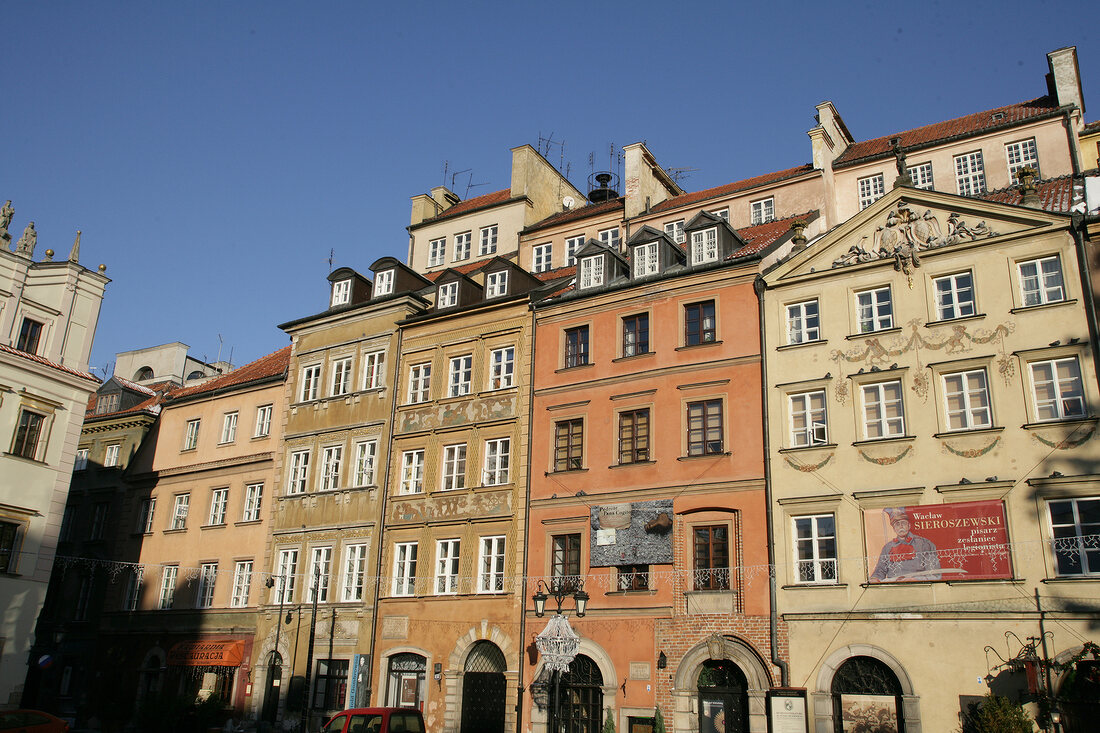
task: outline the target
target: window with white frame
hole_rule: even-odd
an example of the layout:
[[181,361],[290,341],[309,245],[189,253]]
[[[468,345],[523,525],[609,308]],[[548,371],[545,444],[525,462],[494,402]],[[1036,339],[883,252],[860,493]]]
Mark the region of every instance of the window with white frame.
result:
[[310,458],[310,450],[295,451],[290,454],[287,490],[287,494],[300,494],[305,492],[307,488],[308,477]]
[[342,592],[341,601],[346,602],[362,601],[364,596],[365,583],[367,567],[367,544],[353,544],[345,546]]
[[384,270],[386,271],[377,272],[375,276],[373,295],[376,297],[393,294],[394,285],[394,270]]
[[319,389],[321,377],[321,365],[315,364],[303,368],[301,372],[301,378],[300,401],[304,402],[317,399],[319,395]]
[[490,389],[495,390],[513,387],[514,381],[514,369],[515,351],[514,347],[510,346],[490,351]]
[[106,446],[103,467],[117,467],[119,464],[120,444],[113,444]]
[[582,288],[590,288],[604,284],[604,255],[596,255],[583,258],[580,264],[580,271],[579,286]]
[[249,560],[237,561],[235,564],[233,586],[231,602],[231,607],[238,608],[247,607],[249,599],[250,589],[253,570],[253,561]]
[[214,595],[217,573],[217,563],[206,563],[201,565],[198,587],[196,595],[196,608],[210,608],[213,604]]
[[242,521],[249,522],[261,520],[261,513],[263,497],[263,488],[264,484],[262,482],[249,484],[245,488],[245,497],[244,510],[242,516]]
[[329,599],[329,589],[331,568],[332,550],[331,546],[312,547],[309,573],[306,579],[308,584],[306,601],[312,603],[315,598],[318,603],[327,603]]
[[1058,576],[1080,576],[1100,574],[1100,497],[1087,497],[1052,500],[1047,503],[1051,529],[1052,548]]
[[139,517],[136,529],[137,533],[147,534],[153,532],[156,501],[155,497],[142,499],[138,513]]
[[458,592],[458,577],[460,557],[460,539],[447,539],[437,541],[436,558],[435,594],[454,594]]
[[625,316],[621,319],[622,325],[622,357],[629,357],[649,353],[649,313],[640,313]]
[[533,248],[533,272],[538,273],[552,269],[552,243],[537,245]]
[[221,525],[225,524],[229,490],[226,488],[217,488],[212,491],[211,495],[210,510],[208,520],[208,525]]
[[727,222],[729,222],[729,209],[730,208],[726,207],[721,209],[715,210],[708,212],[722,219]]
[[954,157],[956,175],[957,191],[960,195],[969,196],[974,196],[985,192],[986,186],[982,151],[976,151]]
[[1063,301],[1066,296],[1059,256],[1052,256],[1019,262],[1018,267],[1022,301],[1024,306],[1031,306]]
[[716,262],[718,258],[717,229],[712,227],[701,231],[692,231],[691,236],[691,260],[693,265],[697,265],[712,262]]
[[770,197],[762,200],[751,202],[751,223],[754,225],[765,223],[774,220],[774,198]]
[[510,451],[510,438],[505,438],[486,440],[485,445],[484,472],[483,485],[499,485],[508,483],[509,479]]
[[828,440],[827,432],[825,390],[816,390],[808,392],[789,395],[790,427],[791,447],[804,447],[827,444]]
[[160,588],[158,605],[160,609],[172,609],[174,602],[174,598],[178,573],[178,566],[165,566],[162,571],[161,587]]
[[239,413],[236,411],[233,412],[225,413],[223,417],[223,427],[221,435],[220,444],[234,443],[236,434]]
[[137,610],[141,596],[143,584],[143,577],[137,572],[131,572],[129,575],[123,609],[129,611],[133,611]]
[[369,486],[375,484],[375,478],[377,450],[377,440],[358,441],[356,445],[354,475],[354,486]]
[[967,430],[992,427],[990,396],[986,372],[983,368],[946,374],[942,376],[948,430]]
[[1086,410],[1080,366],[1076,356],[1063,358],[1030,362],[1029,366],[1037,421],[1050,421],[1078,418],[1086,416]]
[[77,450],[74,461],[74,471],[79,471],[86,470],[88,461],[89,452],[89,448],[82,448]]
[[415,594],[418,546],[418,542],[395,543],[392,579],[392,596],[411,596]]
[[857,317],[858,333],[868,333],[893,328],[891,290],[889,286],[856,293]]
[[419,403],[428,401],[430,397],[431,365],[430,361],[425,363],[417,364],[410,366],[408,388],[408,403]]
[[350,299],[351,280],[342,280],[333,283],[331,303],[332,307],[348,303]]
[[933,171],[931,161],[913,166],[907,168],[907,173],[913,184],[917,189],[934,190]]
[[936,316],[938,320],[946,320],[976,315],[972,272],[969,271],[935,278],[933,282],[935,292]]
[[505,536],[500,536],[481,537],[479,565],[479,574],[478,593],[489,593],[500,592],[504,590],[505,555]]
[[443,284],[438,287],[438,292],[436,302],[436,308],[446,308],[455,306],[457,304],[458,292],[458,282],[449,282]]
[[324,447],[322,453],[321,473],[319,490],[324,491],[333,490],[339,487],[339,479],[342,461],[342,445]]
[[364,370],[363,389],[374,389],[382,387],[384,383],[384,371],[385,355],[383,351],[377,351],[364,354]]
[[859,206],[860,210],[865,209],[884,195],[885,191],[884,184],[884,177],[882,173],[858,179],[858,188]]
[[1035,138],[1005,144],[1006,159],[1008,168],[1009,178],[1012,183],[1017,183],[1017,172],[1025,166],[1033,169],[1038,177],[1039,173],[1039,164]]
[[471,390],[472,368],[472,355],[464,355],[457,357],[451,358],[449,362],[448,397],[456,397],[469,394]]
[[835,519],[833,514],[792,517],[794,540],[795,563],[797,571],[796,583],[837,583],[837,557]]
[[492,225],[480,229],[480,239],[479,256],[484,256],[496,253],[497,249],[498,233],[498,225]]
[[633,277],[639,278],[659,273],[658,248],[657,241],[633,247]]
[[805,343],[820,340],[819,304],[817,299],[786,305],[787,344]]
[[403,495],[423,493],[424,450],[412,450],[402,452],[402,471],[399,492]]
[[441,484],[442,490],[453,490],[465,488],[467,445],[461,444],[444,446],[442,479]]
[[598,240],[606,246],[612,249],[618,250],[620,243],[620,231],[617,227],[615,228],[602,230],[598,232]]
[[349,357],[338,359],[333,362],[332,373],[331,396],[337,396],[345,395],[351,391],[352,358]]
[[264,437],[269,435],[270,431],[273,405],[264,405],[257,408],[254,437]]
[[117,411],[120,403],[120,393],[114,393],[112,394],[105,394],[97,396],[95,407],[95,414],[104,414]]
[[469,259],[471,255],[471,231],[454,235],[453,260],[455,262]]
[[902,385],[900,380],[863,385],[861,389],[864,419],[864,438],[869,440],[903,436],[905,431]]
[[685,219],[675,221],[664,224],[664,232],[675,242],[682,245],[686,240],[684,229]]
[[576,264],[576,252],[584,246],[586,238],[582,235],[566,239],[566,266],[571,266]]
[[171,525],[171,529],[176,530],[185,529],[187,517],[189,509],[189,493],[175,495],[172,520]]
[[183,450],[192,450],[196,448],[201,420],[197,419],[187,421],[185,435]]
[[486,297],[491,298],[503,296],[507,294],[508,277],[508,272],[503,270],[494,272],[488,273],[486,281]]
[[273,588],[273,594],[272,603],[280,604],[293,602],[296,586],[299,551],[296,547],[279,550],[277,558],[275,584]]
[[446,238],[439,238],[429,241],[429,250],[428,265],[429,267],[441,265],[445,262]]

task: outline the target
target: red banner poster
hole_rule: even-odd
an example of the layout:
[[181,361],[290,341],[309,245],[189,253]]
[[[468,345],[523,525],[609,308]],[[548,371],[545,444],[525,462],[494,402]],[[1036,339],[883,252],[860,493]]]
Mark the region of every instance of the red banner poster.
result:
[[1012,572],[1003,501],[977,501],[951,504],[893,507],[864,511],[865,533],[870,583],[952,581],[1012,578]]

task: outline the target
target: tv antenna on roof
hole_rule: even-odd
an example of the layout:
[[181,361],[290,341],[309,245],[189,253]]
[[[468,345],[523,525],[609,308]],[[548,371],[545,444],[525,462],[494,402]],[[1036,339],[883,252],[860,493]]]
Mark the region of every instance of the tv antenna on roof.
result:
[[453,191],[455,187],[455,182],[458,175],[472,171],[472,169],[465,169],[463,170],[454,172],[451,176],[450,183],[450,189]]
[[690,174],[699,170],[698,168],[692,167],[670,167],[665,169],[666,173],[675,181],[678,183],[685,178],[690,177]]
[[334,248],[330,248],[330,254],[328,260],[330,271],[330,275],[332,271],[334,263],[334,256],[335,252]]

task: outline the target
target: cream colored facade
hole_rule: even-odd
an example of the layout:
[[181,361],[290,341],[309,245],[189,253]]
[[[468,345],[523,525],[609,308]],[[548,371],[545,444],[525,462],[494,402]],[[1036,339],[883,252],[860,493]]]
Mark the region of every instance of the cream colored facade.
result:
[[[1098,498],[1096,334],[1090,331],[1079,250],[1066,216],[901,187],[767,272],[764,299],[766,376],[778,607],[790,630],[791,684],[807,688],[812,732],[834,731],[834,675],[854,657],[891,672],[899,689],[897,704],[906,732],[955,730],[963,696],[987,693],[986,674],[994,675],[995,692],[1020,682],[995,667],[982,648],[989,644],[1005,656],[1006,631],[1025,639],[1047,629],[1051,658],[1066,659],[1095,637],[1095,608],[1100,597],[1100,566],[1091,567],[1079,542],[1096,541],[1087,525],[1058,529],[1061,537],[1085,535],[1052,543],[1052,517],[1071,506],[1086,512]],[[923,511],[978,501],[1003,507],[1008,545],[995,561],[997,579],[972,580],[949,568],[966,561],[940,552],[938,569],[903,579],[881,570],[886,561],[888,508]],[[1041,288],[1026,278],[1036,265],[1045,275]],[[1053,388],[1043,377],[1048,366],[1061,371]],[[877,308],[873,315],[858,306],[871,293]]]

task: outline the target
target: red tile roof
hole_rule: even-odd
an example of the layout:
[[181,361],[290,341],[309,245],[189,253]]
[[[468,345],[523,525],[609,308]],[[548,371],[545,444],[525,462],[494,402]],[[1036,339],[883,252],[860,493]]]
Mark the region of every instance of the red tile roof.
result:
[[423,223],[436,222],[481,208],[505,202],[511,199],[511,192],[509,188],[497,191],[462,201],[447,209],[439,214],[412,226],[418,226]]
[[40,356],[21,351],[6,345],[0,344],[0,351],[5,352],[72,375],[82,378],[90,380],[98,384],[100,380],[92,374],[75,370],[60,364],[55,363]]
[[150,395],[156,394],[156,391],[147,387],[122,378],[115,375],[114,377],[115,381],[125,388],[130,390],[139,392]]
[[625,207],[625,198],[620,197],[595,204],[590,204],[577,208],[552,214],[548,217],[525,228],[522,233],[527,233],[570,222],[608,213]]
[[175,399],[197,395],[285,374],[288,367],[291,347],[287,346],[279,350],[202,384],[192,387],[183,388],[171,394],[169,399]]
[[[1036,186],[1040,201],[1040,208],[1053,213],[1069,213],[1073,203],[1073,180],[1071,175],[1039,181]],[[986,192],[976,198],[1007,204],[1021,205],[1022,194],[1018,185]]]
[[1035,99],[927,125],[902,132],[853,143],[834,162],[834,168],[852,165],[869,159],[891,155],[890,140],[896,137],[900,139],[900,145],[905,148],[922,147],[955,138],[967,137],[1002,127],[1010,127],[1029,120],[1057,114],[1059,109],[1056,99],[1049,95]]
[[747,243],[730,257],[735,258],[757,253],[769,246],[790,232],[792,222],[798,219],[809,222],[815,219],[819,213],[815,210],[803,214],[795,215],[758,225],[737,229],[738,234]]
[[812,171],[813,167],[809,163],[796,167],[765,174],[720,186],[667,199],[653,206],[650,211],[655,213],[668,210],[727,195],[759,186],[795,177]]
[[452,270],[464,275],[476,270],[491,261],[495,257],[490,257],[484,259],[468,262],[461,265],[454,265],[450,267],[428,273],[421,273],[424,278],[434,282],[445,272]]
[[1084,125],[1082,130],[1082,134],[1091,134],[1096,132],[1100,132],[1100,120],[1098,120],[1091,122]]

